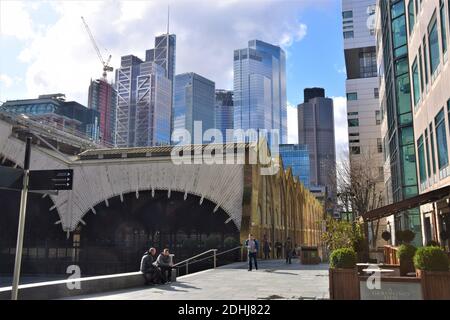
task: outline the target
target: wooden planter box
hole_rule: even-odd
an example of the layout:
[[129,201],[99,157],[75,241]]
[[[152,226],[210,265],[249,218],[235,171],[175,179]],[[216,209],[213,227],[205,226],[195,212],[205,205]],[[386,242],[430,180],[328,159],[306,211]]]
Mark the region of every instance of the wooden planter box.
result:
[[357,268],[353,269],[329,269],[329,280],[330,300],[359,300],[360,296],[359,279],[358,280]]
[[426,271],[420,270],[419,274],[421,278],[422,290],[424,300],[450,300],[450,272],[440,272]]

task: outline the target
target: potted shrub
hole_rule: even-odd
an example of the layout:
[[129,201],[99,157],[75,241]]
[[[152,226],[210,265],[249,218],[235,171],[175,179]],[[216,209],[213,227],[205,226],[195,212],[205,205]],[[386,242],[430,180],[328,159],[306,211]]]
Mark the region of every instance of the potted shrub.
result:
[[330,256],[329,261],[330,259],[329,279],[330,283],[330,299],[337,300],[359,300],[359,281],[356,266],[356,261],[357,257],[353,248],[341,248],[333,251]]
[[413,259],[416,251],[417,249],[413,245],[407,244],[403,244],[398,248],[397,253],[397,258],[399,259],[400,263],[400,276],[406,276],[407,274],[415,271]]
[[421,279],[423,295],[425,300],[432,299],[450,299],[450,282],[449,259],[445,252],[441,248],[434,246],[430,246],[428,247],[423,247],[418,249],[414,257],[414,265],[417,271],[418,275]]

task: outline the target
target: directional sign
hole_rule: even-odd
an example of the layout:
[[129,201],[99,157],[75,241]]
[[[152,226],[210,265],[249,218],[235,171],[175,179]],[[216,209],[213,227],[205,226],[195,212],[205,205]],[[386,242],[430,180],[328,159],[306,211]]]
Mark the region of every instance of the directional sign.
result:
[[0,189],[15,189],[19,190],[22,189],[23,181],[23,175],[24,171],[22,169],[18,169],[10,167],[0,166]]
[[66,169],[64,170],[36,170],[30,171],[30,176],[29,187],[30,191],[33,190],[72,190],[73,178],[73,169]]

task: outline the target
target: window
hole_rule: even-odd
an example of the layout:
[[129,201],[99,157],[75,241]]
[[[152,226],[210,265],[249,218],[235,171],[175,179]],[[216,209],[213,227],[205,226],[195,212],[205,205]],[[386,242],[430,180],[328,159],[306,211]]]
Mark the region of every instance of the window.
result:
[[361,78],[377,77],[378,73],[377,72],[377,67],[376,50],[374,49],[370,49],[370,50],[362,52],[359,53],[359,57],[360,75]]
[[354,38],[354,32],[352,31],[345,31],[344,33],[343,31],[344,39]]
[[430,61],[431,74],[434,74],[438,67],[440,62],[439,44],[439,40],[437,27],[437,23],[436,14],[434,14],[428,27],[428,41]]
[[427,165],[428,173],[428,177],[431,177],[432,172],[431,169],[430,152],[429,144],[428,133],[428,129],[425,129],[425,141],[426,155]]
[[408,20],[409,26],[409,34],[411,35],[413,29],[415,24],[415,19],[414,4],[414,0],[410,0],[408,6],[408,10],[409,22]]
[[376,110],[375,113],[376,125],[381,125],[381,112],[378,110]]
[[348,116],[358,116],[359,113],[357,112],[348,112]]
[[445,117],[444,110],[443,107],[435,118],[436,141],[437,145],[438,157],[438,162],[440,170],[448,166],[448,158],[447,143],[445,123]]
[[440,0],[440,18],[441,30],[442,50],[444,54],[447,52],[447,41],[446,22],[446,17],[444,1],[442,0]]
[[350,147],[350,153],[353,155],[359,155],[360,153],[360,147],[358,146],[354,146]]
[[382,140],[381,138],[377,138],[377,149],[378,153],[382,153],[383,151],[383,145]]
[[375,99],[379,99],[379,88],[374,88],[374,97]]
[[422,49],[423,48],[419,47],[419,75],[420,79],[421,91],[422,93],[424,90],[423,71],[422,54]]
[[425,182],[427,177],[426,173],[425,160],[424,150],[423,135],[418,139],[417,144],[418,154],[419,166],[419,170],[420,182],[423,183]]
[[348,119],[348,126],[351,127],[359,127],[359,119]]
[[424,70],[425,79],[425,83],[427,86],[429,81],[428,74],[428,67],[427,50],[427,46],[425,36],[423,39],[423,48]]
[[417,105],[420,99],[420,90],[419,77],[419,73],[417,63],[417,58],[416,58],[413,63],[412,68],[412,74],[413,86],[414,104]]
[[347,93],[347,100],[350,101],[354,101],[358,99],[358,97],[357,93]]
[[342,13],[343,19],[348,19],[353,18],[353,13],[350,9],[350,11],[345,11]]
[[429,126],[430,133],[430,137],[431,151],[430,149],[431,154],[431,158],[433,174],[436,174],[436,165],[435,150],[434,141],[433,126],[431,123]]

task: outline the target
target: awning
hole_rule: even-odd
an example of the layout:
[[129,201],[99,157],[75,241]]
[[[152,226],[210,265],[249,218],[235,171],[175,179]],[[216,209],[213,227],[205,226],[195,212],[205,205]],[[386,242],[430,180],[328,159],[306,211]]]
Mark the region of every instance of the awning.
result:
[[398,202],[379,208],[375,209],[364,214],[362,214],[362,218],[366,221],[372,221],[381,219],[403,211],[421,206],[429,203],[436,202],[443,199],[450,197],[450,186],[445,186],[445,187],[421,194],[411,198]]

